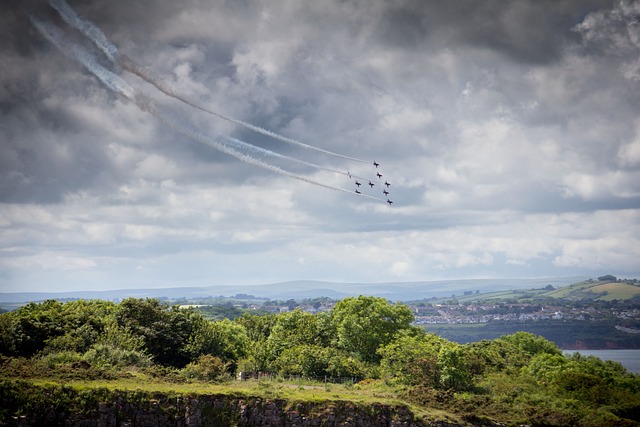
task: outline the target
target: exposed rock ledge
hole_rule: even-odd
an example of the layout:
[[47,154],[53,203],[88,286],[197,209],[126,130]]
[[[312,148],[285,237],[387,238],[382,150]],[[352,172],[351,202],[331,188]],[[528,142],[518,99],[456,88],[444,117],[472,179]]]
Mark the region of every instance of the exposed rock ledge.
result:
[[103,389],[90,391],[80,391],[67,387],[37,387],[29,385],[8,395],[5,388],[0,395],[0,405],[4,408],[0,426],[47,426],[150,427],[243,426],[250,427],[271,426],[284,427],[347,426],[370,427],[455,427],[459,425],[441,421],[424,422],[415,419],[414,415],[408,407],[401,405],[372,404],[368,405],[342,401],[332,401],[292,403],[284,400],[218,395],[171,395],[133,391],[111,391]]

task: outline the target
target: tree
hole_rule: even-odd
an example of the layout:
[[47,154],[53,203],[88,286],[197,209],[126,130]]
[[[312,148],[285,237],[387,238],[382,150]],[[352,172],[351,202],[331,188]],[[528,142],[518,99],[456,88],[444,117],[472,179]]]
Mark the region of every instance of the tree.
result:
[[102,331],[106,323],[112,316],[116,307],[114,303],[96,300],[82,300],[63,303],[55,300],[47,300],[41,303],[30,303],[12,312],[0,314],[0,353],[17,356],[31,356],[49,346],[50,350],[60,350],[83,351],[87,349]]
[[129,329],[134,335],[142,338],[144,343],[144,350],[153,357],[156,363],[178,367],[184,367],[191,359],[191,350],[187,347],[197,321],[202,320],[202,315],[191,310],[180,309],[176,306],[162,305],[158,299],[143,299],[129,298],[121,302],[116,313],[116,319],[119,326]]
[[569,360],[562,355],[553,355],[546,353],[541,353],[533,358],[528,365],[524,369],[530,374],[539,382],[543,384],[547,384],[555,381],[558,375],[565,367]]
[[249,341],[244,327],[227,319],[214,322],[201,318],[197,318],[195,322],[194,332],[191,337],[187,348],[192,358],[207,354],[217,357],[227,364],[232,372],[235,368],[238,360],[246,356],[249,348]]
[[277,320],[277,315],[273,314],[261,315],[249,314],[245,313],[240,317],[233,320],[244,327],[249,339],[254,342],[259,342],[266,341],[270,335],[272,329],[275,325]]
[[437,365],[439,369],[439,381],[441,388],[450,389],[457,391],[467,390],[471,385],[471,376],[466,364],[462,346],[456,343],[448,342],[441,346],[438,356]]
[[301,375],[314,378],[331,377],[354,377],[361,378],[364,376],[365,368],[364,364],[335,348],[304,344],[298,346],[285,349],[274,362],[277,371],[283,375]]
[[365,362],[378,362],[381,357],[377,352],[378,348],[390,343],[396,335],[404,331],[416,330],[411,325],[414,316],[411,311],[406,305],[400,304],[393,305],[383,298],[367,296],[360,296],[356,298],[346,298],[337,303],[331,311],[332,322],[336,331],[333,343],[339,348],[357,355]]
[[440,348],[448,341],[434,334],[421,334],[416,336],[404,335],[381,347],[378,352],[382,359],[380,363],[382,373],[385,377],[394,379],[403,384],[436,387],[439,382],[439,376],[436,364]]
[[513,334],[503,336],[498,339],[512,344],[521,349],[531,357],[541,353],[546,353],[554,355],[562,354],[561,350],[552,342],[547,340],[544,338],[528,332],[517,332]]
[[297,309],[291,312],[283,313],[277,316],[276,321],[267,340],[267,344],[272,351],[275,359],[284,349],[301,345],[313,345],[323,347],[328,345],[330,340],[330,334],[329,330],[330,326],[328,315],[322,313],[316,315]]
[[498,339],[494,340],[483,340],[465,345],[464,347],[466,363],[472,375],[483,375],[488,372],[497,372],[514,369],[519,369],[527,364],[530,358],[525,352],[514,344],[505,340]]

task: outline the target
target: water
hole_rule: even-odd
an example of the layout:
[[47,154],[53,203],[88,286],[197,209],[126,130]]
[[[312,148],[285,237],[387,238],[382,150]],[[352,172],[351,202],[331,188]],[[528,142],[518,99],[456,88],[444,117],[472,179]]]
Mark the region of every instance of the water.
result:
[[612,360],[621,363],[626,368],[628,372],[640,373],[640,349],[625,349],[623,350],[563,350],[564,355],[570,355],[577,352],[585,356],[593,355],[603,360]]

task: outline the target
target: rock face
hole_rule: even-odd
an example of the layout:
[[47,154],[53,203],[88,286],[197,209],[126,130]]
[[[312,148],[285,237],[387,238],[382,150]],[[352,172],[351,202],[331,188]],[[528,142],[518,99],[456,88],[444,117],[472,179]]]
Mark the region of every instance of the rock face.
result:
[[[428,425],[417,420],[407,407],[378,404],[364,405],[341,401],[291,403],[283,400],[217,395],[188,395],[174,396],[126,391],[101,391],[99,397],[93,396],[67,388],[59,388],[60,395],[53,389],[35,391],[36,400],[33,395],[23,402],[0,392],[0,404],[3,408],[0,426],[70,426],[87,427],[91,426],[106,427],[193,427],[218,426],[259,427],[263,426],[286,427],[319,427],[346,426],[369,427],[423,427]],[[450,424],[437,422],[431,425],[453,426]]]

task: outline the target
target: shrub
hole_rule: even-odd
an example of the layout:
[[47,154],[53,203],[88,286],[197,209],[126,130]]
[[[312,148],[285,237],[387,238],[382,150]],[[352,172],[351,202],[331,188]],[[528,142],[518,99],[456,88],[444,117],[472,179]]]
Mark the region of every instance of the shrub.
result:
[[181,370],[182,375],[187,378],[212,381],[219,380],[226,376],[227,372],[228,364],[225,364],[220,358],[209,354],[199,356],[196,362],[189,363],[186,367]]
[[71,364],[79,361],[82,359],[82,355],[79,353],[71,351],[59,351],[61,352],[50,353],[43,355],[35,362],[39,365],[51,369],[55,369],[58,365],[67,364]]
[[126,349],[106,344],[96,344],[84,354],[84,359],[92,365],[100,367],[124,367],[128,366],[145,367],[152,365],[151,357],[145,353],[140,351]]

